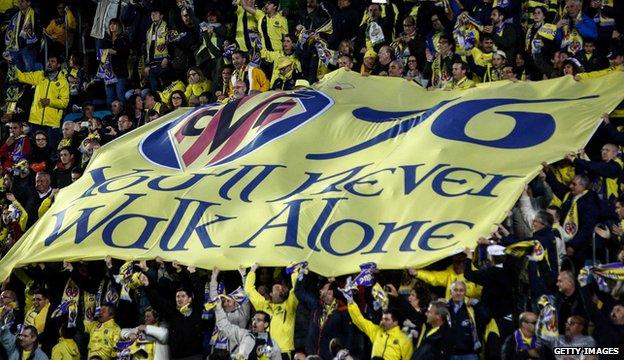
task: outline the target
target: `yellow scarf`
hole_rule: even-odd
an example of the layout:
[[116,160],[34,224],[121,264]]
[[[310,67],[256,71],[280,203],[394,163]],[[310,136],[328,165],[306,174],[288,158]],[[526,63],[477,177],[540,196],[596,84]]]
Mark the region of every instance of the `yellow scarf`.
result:
[[[620,193],[620,182],[618,177],[614,178],[604,178],[604,185],[605,187],[604,192],[607,198],[607,199],[615,201],[619,197]],[[620,158],[614,158],[613,161],[619,165],[621,171],[623,167],[624,169],[624,164]]]
[[78,307],[80,296],[80,290],[73,280],[71,278],[67,281],[62,297],[62,303],[68,303],[68,325],[71,327],[75,327],[77,319]]
[[18,305],[16,301],[13,301],[6,305],[7,306],[0,307],[0,320],[1,320],[11,311],[15,309],[17,309]]
[[26,317],[24,324],[26,325],[30,325],[34,326],[37,330],[39,334],[43,333],[45,329],[47,315],[51,304],[47,303],[38,313],[34,310],[30,311]]
[[96,298],[95,294],[94,294],[86,292],[83,293],[84,297],[84,316],[85,320],[93,321],[94,320],[94,316],[96,304]]
[[319,326],[322,328],[324,324],[332,313],[336,310],[337,306],[336,300],[333,300],[331,304],[324,304],[323,306],[323,310],[319,320]]
[[192,310],[191,304],[190,303],[185,305],[180,308],[179,307],[179,312],[184,316],[189,316]]
[[[160,60],[167,57],[169,55],[168,52],[166,39],[167,31],[167,25],[165,21],[161,21],[154,30],[154,24],[151,24],[146,35],[146,53],[148,58],[148,62],[154,60]],[[149,59],[152,43],[155,39],[155,48],[154,50],[153,59]]]
[[586,189],[581,195],[575,196],[572,200],[571,206],[564,220],[563,227],[563,231],[562,235],[564,242],[567,242],[575,236],[578,230],[578,209],[577,202],[578,204],[578,199],[585,195],[588,191]]
[[426,324],[423,324],[421,330],[417,345],[417,348],[421,346],[424,339],[429,337],[439,330],[439,327],[435,327],[430,329],[429,331],[425,332],[426,328]]

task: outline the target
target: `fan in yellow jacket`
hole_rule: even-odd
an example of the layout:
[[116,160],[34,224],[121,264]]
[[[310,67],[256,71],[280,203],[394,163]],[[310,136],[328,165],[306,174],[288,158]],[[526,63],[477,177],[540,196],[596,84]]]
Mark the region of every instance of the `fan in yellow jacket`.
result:
[[264,2],[264,6],[262,10],[256,9],[252,2],[249,0],[242,0],[242,6],[246,11],[255,16],[258,29],[261,35],[262,43],[262,48],[271,51],[280,51],[281,47],[282,37],[288,33],[288,24],[287,20],[278,10],[279,4],[279,0],[268,0]]
[[228,94],[230,97],[233,93],[233,87],[237,80],[242,80],[247,84],[248,94],[252,92],[263,92],[269,90],[270,83],[265,74],[259,67],[253,67],[248,65],[249,61],[249,57],[247,53],[240,51],[235,51],[232,56],[232,62],[235,68],[230,80],[230,85]]
[[113,306],[105,304],[106,305],[102,305],[100,315],[97,321],[84,320],[85,332],[89,334],[90,337],[88,345],[88,358],[95,356],[99,357],[103,360],[109,360],[116,359],[116,345],[120,338],[121,329],[114,320],[115,310]]
[[252,49],[251,41],[249,35],[252,32],[256,32],[258,29],[256,17],[254,15],[250,14],[243,8],[241,0],[237,0],[236,3],[237,7],[236,9],[237,21],[235,29],[236,29],[236,39],[235,39],[239,49],[243,51],[248,51]]
[[283,353],[289,353],[294,350],[294,336],[295,318],[298,301],[294,291],[294,285],[297,280],[298,273],[296,270],[291,276],[293,287],[288,293],[284,286],[278,283],[273,285],[272,289],[269,295],[270,300],[265,299],[256,289],[255,285],[257,264],[253,264],[246,278],[245,283],[244,290],[248,293],[251,303],[257,311],[263,311],[269,314],[271,318],[270,329],[271,336]]
[[[53,347],[50,360],[80,360],[80,352],[78,346],[72,338],[65,338],[66,334],[60,337],[58,343]],[[66,327],[64,326],[61,331],[66,331]]]
[[211,81],[206,78],[202,70],[197,67],[192,67],[188,69],[187,74],[188,84],[185,91],[185,95],[187,100],[194,96],[199,97],[202,93],[211,91],[212,84]]
[[371,357],[378,357],[387,360],[410,360],[413,352],[413,345],[411,339],[408,338],[406,334],[401,331],[398,320],[398,315],[392,311],[384,311],[382,317],[381,324],[375,324],[363,317],[357,305],[353,301],[352,297],[345,296],[349,302],[348,307],[348,311],[354,324],[369,338],[372,343],[372,350]]
[[15,69],[17,78],[20,82],[30,84],[35,86],[35,92],[34,97],[30,111],[29,122],[33,124],[55,128],[59,128],[64,109],[68,106],[69,100],[69,85],[66,79],[60,72],[60,62],[57,56],[51,56],[48,60],[46,71],[21,72],[19,69]]
[[463,274],[463,258],[461,254],[455,256],[453,259],[453,264],[444,270],[440,271],[434,271],[409,269],[410,274],[416,278],[423,281],[432,286],[441,286],[445,287],[445,298],[448,299],[451,297],[451,286],[453,282],[460,280],[466,284],[466,297],[471,298],[480,298],[481,292],[481,286],[475,284],[471,282],[466,281]]
[[270,83],[272,88],[274,84],[279,77],[279,66],[286,58],[292,61],[294,70],[298,72],[302,72],[302,67],[300,62],[295,53],[295,39],[290,35],[285,35],[282,40],[282,44],[281,51],[267,51],[265,48],[261,49],[261,57],[268,62],[273,64],[273,68]]
[[186,87],[183,82],[179,80],[175,80],[162,91],[158,92],[162,102],[168,105],[170,98],[174,91],[180,91],[185,92],[186,88]]

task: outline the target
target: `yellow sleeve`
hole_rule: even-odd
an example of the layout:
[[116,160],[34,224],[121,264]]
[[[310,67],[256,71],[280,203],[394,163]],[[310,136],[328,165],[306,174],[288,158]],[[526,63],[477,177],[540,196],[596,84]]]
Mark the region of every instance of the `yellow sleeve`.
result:
[[265,13],[261,10],[260,9],[256,9],[254,16],[259,24],[263,17],[265,17]]
[[172,92],[178,90],[182,91],[184,92],[186,88],[183,82],[179,81],[176,84],[176,85],[172,91]]
[[85,333],[90,334],[92,334],[91,333],[95,327],[96,321],[84,320],[83,323],[85,331]]
[[402,340],[403,340],[403,344],[401,345],[402,359],[407,360],[412,358],[413,350],[413,345],[411,339],[407,338],[408,337],[403,337]]
[[16,76],[19,81],[23,83],[26,83],[32,85],[36,85],[44,79],[43,75],[43,71],[23,72],[18,69],[16,69]]
[[17,200],[11,203],[20,210],[19,226],[24,232],[26,229],[26,224],[28,220],[28,213]]
[[603,69],[605,70],[601,70],[590,72],[586,72],[577,74],[579,78],[583,80],[588,79],[601,77],[606,75],[613,71],[612,69]]
[[109,340],[108,338],[109,344],[111,349],[110,356],[113,359],[117,357],[116,345],[120,339],[120,332],[121,330],[119,326],[115,326],[109,334]]
[[66,17],[67,21],[68,29],[72,31],[75,31],[77,27],[76,19],[72,11],[70,10],[68,11],[66,11]]
[[261,58],[265,60],[270,63],[274,63],[281,56],[282,56],[281,52],[275,51],[269,51],[263,48],[262,50],[261,48]]
[[368,338],[372,341],[375,339],[376,334],[379,329],[379,326],[364,318],[361,313],[356,303],[349,303],[348,306],[348,311],[353,322],[360,330],[366,334]]
[[290,313],[296,313],[296,311],[298,304],[298,298],[297,298],[294,290],[295,288],[296,283],[298,280],[299,271],[294,271],[291,275],[291,281],[292,287],[289,292],[289,295],[286,301],[286,305],[285,305],[289,312]]
[[262,92],[268,91],[269,89],[270,83],[266,76],[262,70],[258,68],[254,68],[254,76],[259,86],[259,90]]
[[415,277],[433,286],[445,286],[446,288],[448,276],[448,270],[438,271],[418,270]]
[[256,310],[264,310],[268,306],[269,302],[257,291],[255,287],[256,273],[251,271],[247,276],[245,282],[244,290],[248,293],[249,299]]
[[58,81],[60,82],[61,86],[56,96],[50,96],[49,98],[51,107],[61,110],[65,109],[69,103],[69,85],[66,79],[60,78]]
[[471,282],[464,280],[463,281],[465,282],[466,286],[466,296],[470,298],[475,298],[479,299],[481,296],[482,287]]
[[45,29],[45,33],[49,35],[53,34],[55,29],[54,20],[52,20],[47,26]]
[[52,201],[49,196],[42,202],[38,210],[38,217],[40,218],[48,211],[51,206],[52,202]]
[[187,99],[188,100],[191,96],[193,93],[192,88],[192,84],[188,84],[185,91],[185,95]]
[[281,29],[285,29],[284,30],[282,33],[282,35],[284,35],[288,34],[288,23],[287,19],[283,16],[280,16],[279,20],[281,27]]
[[65,350],[61,348],[62,344],[60,342],[53,347],[50,360],[62,360],[66,359],[64,351],[62,350]]

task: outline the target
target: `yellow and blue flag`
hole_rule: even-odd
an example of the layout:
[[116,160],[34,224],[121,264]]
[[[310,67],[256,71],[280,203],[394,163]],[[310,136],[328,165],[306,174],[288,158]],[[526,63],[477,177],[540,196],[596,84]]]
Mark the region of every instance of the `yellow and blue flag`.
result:
[[59,193],[49,211],[34,225],[0,262],[0,278],[6,278],[13,268],[36,262],[103,259],[107,255],[124,260],[163,259],[209,269],[231,270],[257,262],[263,266],[285,266],[306,261],[310,270],[328,276],[356,273],[362,263],[375,262],[379,269],[422,267],[476,243],[476,239],[489,234],[492,224],[499,223],[521,194],[524,187],[540,170],[542,161],[552,162],[585,145],[601,121],[600,115],[615,108],[623,99],[624,72],[576,82],[569,76],[531,83],[502,81],[463,91],[427,91],[403,79],[364,76],[342,69],[326,75],[320,83],[308,89],[262,93],[225,104],[179,110],[135,130],[97,150],[82,178]]

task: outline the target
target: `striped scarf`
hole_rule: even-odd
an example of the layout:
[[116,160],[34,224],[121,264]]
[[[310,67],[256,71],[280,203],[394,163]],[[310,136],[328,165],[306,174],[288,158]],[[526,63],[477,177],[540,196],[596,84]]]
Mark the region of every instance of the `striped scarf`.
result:
[[35,44],[38,39],[34,31],[35,20],[34,19],[35,13],[32,7],[29,7],[24,15],[20,10],[14,15],[9,24],[5,36],[5,41],[6,49],[15,51],[20,49],[19,38],[24,39],[27,45]]
[[563,225],[563,231],[562,235],[564,242],[568,242],[570,240],[575,236],[577,232],[579,227],[578,206],[578,200],[588,192],[586,189],[581,195],[575,196],[572,200],[570,208],[568,212],[565,217]]

